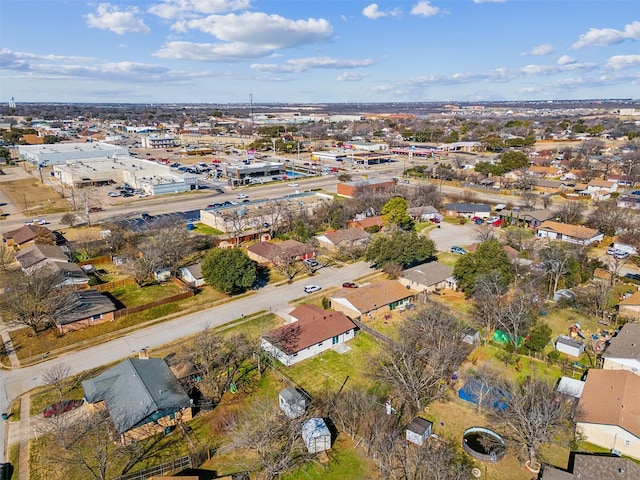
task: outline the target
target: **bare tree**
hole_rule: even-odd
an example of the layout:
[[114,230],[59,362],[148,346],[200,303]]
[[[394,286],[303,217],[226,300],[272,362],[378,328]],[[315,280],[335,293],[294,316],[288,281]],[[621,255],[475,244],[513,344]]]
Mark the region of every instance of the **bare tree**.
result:
[[525,292],[519,290],[508,293],[501,301],[503,305],[501,315],[498,319],[497,326],[502,330],[506,332],[514,351],[516,351],[520,343],[520,339],[526,335],[536,319],[535,310],[538,303],[537,295],[533,292]]
[[284,276],[289,282],[297,275],[306,269],[305,264],[300,259],[297,253],[290,250],[282,251],[273,261],[273,268]]
[[477,397],[477,412],[482,413],[484,407],[495,408],[493,404],[488,402],[495,400],[497,379],[498,377],[498,373],[483,366],[478,371],[474,372],[472,377],[467,382],[465,386],[465,390],[468,389],[471,393]]
[[69,289],[57,287],[63,280],[61,276],[48,274],[41,269],[30,275],[19,274],[11,276],[12,282],[9,289],[0,298],[0,309],[3,313],[3,319],[7,324],[20,327],[30,327],[35,334],[51,326],[56,317],[64,313],[72,303],[73,295]]
[[299,419],[293,421],[289,419],[278,409],[273,406],[271,401],[264,400],[256,402],[229,422],[228,427],[232,436],[232,447],[251,451],[257,456],[258,464],[248,464],[244,467],[256,471],[256,478],[263,480],[272,480],[309,461],[313,458],[307,451],[301,439]]
[[553,197],[550,195],[543,195],[541,198],[543,206],[544,209],[548,209],[553,203]]
[[526,449],[530,465],[535,468],[539,466],[538,453],[540,446],[550,441],[556,433],[568,427],[570,412],[569,405],[556,397],[554,386],[541,379],[537,379],[528,377],[523,383],[513,383],[500,386],[500,390],[505,394],[504,399],[507,407],[503,410],[491,410],[490,415],[494,422],[505,430],[505,434]]
[[495,229],[492,225],[485,223],[478,225],[475,229],[475,239],[481,243],[496,238],[496,233]]
[[520,198],[523,203],[523,205],[526,209],[531,210],[535,207],[539,200],[540,196],[534,192],[530,190],[526,190],[521,193]]
[[484,328],[487,335],[491,334],[498,324],[499,320],[503,315],[503,310],[504,306],[502,302],[506,290],[499,274],[495,271],[485,275],[479,276],[476,280],[473,297],[473,309],[472,314],[476,324]]
[[549,294],[552,295],[556,293],[561,278],[569,272],[569,265],[574,255],[569,249],[559,242],[551,242],[539,252],[544,264],[546,273],[549,278]]
[[14,256],[15,252],[13,248],[9,246],[6,242],[0,240],[0,271],[6,274],[12,265],[16,263],[15,257]]
[[463,326],[452,313],[437,303],[430,302],[423,305],[401,324],[399,334],[400,340],[391,346],[381,357],[376,375],[395,389],[400,395],[408,400],[408,407],[418,412],[422,407],[445,394],[447,381],[469,353],[461,341]]
[[63,397],[65,392],[65,388],[68,388],[68,382],[71,375],[71,369],[66,363],[58,363],[49,368],[43,373],[42,378],[43,382],[55,388],[61,400]]
[[554,211],[560,222],[567,223],[578,223],[582,219],[585,205],[582,202],[574,200],[567,200],[562,204],[557,207]]

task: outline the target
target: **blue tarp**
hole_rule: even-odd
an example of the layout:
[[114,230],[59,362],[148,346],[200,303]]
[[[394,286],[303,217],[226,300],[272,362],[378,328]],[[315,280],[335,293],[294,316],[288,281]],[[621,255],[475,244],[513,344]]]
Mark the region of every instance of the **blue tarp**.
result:
[[490,407],[496,410],[502,411],[507,408],[506,399],[505,395],[500,390],[495,387],[488,386],[480,382],[476,379],[470,379],[463,387],[459,389],[458,394],[459,398],[477,405],[482,397],[482,407]]

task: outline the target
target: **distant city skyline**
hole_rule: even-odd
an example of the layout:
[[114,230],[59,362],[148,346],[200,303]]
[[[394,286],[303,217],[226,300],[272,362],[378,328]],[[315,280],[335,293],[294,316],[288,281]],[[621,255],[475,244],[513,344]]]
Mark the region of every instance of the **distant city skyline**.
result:
[[429,102],[452,101],[466,102],[614,98],[640,99],[640,20],[636,0],[543,1],[539,0],[347,1],[267,0],[169,0],[90,3],[76,0],[3,0],[0,7],[0,101],[82,103],[248,103],[251,94],[255,103]]

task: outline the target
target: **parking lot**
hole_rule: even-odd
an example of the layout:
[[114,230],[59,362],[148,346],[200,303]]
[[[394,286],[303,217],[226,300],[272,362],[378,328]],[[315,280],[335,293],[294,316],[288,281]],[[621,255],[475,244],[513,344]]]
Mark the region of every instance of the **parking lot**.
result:
[[465,247],[473,243],[477,242],[477,225],[470,222],[463,225],[440,222],[439,227],[432,230],[427,234],[434,242],[438,251],[449,252],[452,246],[456,246]]

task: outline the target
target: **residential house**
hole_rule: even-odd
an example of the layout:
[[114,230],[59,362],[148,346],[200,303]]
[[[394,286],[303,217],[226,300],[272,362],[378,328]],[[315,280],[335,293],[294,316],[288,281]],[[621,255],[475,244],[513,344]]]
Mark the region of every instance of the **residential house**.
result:
[[180,270],[183,279],[187,283],[195,287],[201,287],[206,283],[202,273],[202,267],[201,263],[197,263],[189,266],[183,267]]
[[366,246],[369,241],[371,235],[360,227],[353,227],[324,233],[315,237],[317,239],[319,246],[334,251],[342,247],[344,248],[348,248],[356,246]]
[[301,260],[313,258],[315,253],[312,246],[293,240],[287,240],[276,243],[265,241],[258,242],[248,247],[247,248],[247,253],[250,258],[262,264],[276,264],[287,261],[291,259]]
[[71,291],[72,299],[63,312],[55,317],[54,321],[61,334],[114,320],[114,313],[117,309],[115,305],[111,299],[94,289]]
[[549,209],[526,211],[522,210],[519,208],[515,208],[510,210],[505,209],[500,211],[497,215],[502,219],[503,223],[507,225],[524,226],[536,228],[544,222],[544,221],[556,218],[557,214]]
[[491,206],[487,204],[461,203],[449,203],[445,205],[445,212],[446,216],[462,217],[467,218],[479,217],[482,218],[488,218],[491,214]]
[[323,418],[314,417],[302,423],[302,437],[309,453],[314,454],[319,453],[331,449],[331,433],[326,423]]
[[357,218],[353,220],[348,223],[348,227],[353,228],[359,228],[363,229],[367,231],[377,231],[381,230],[384,226],[384,222],[381,216],[374,216],[372,217],[367,217]]
[[410,207],[408,210],[409,215],[416,221],[421,222],[428,221],[432,219],[442,220],[443,217],[434,206],[420,206],[418,207]]
[[332,308],[343,313],[352,318],[356,318],[365,315],[371,316],[380,312],[391,311],[411,301],[415,297],[415,292],[407,288],[399,282],[394,280],[383,281],[364,285],[356,289],[342,289],[338,291],[330,298],[331,302]]
[[406,441],[413,443],[419,446],[423,446],[427,439],[431,435],[433,423],[421,417],[415,417],[407,427],[406,432]]
[[640,290],[634,293],[630,296],[620,301],[618,305],[618,310],[619,316],[623,317],[627,317],[636,320],[640,320]]
[[34,244],[22,249],[16,253],[15,257],[22,269],[27,274],[31,274],[36,270],[43,267],[47,263],[51,261],[68,262],[68,257],[60,248],[54,245],[38,244]]
[[603,241],[604,235],[597,230],[582,226],[567,224],[548,220],[541,223],[536,232],[537,237],[542,238],[548,238],[552,240],[558,240],[563,242],[579,244],[584,246]]
[[161,432],[167,427],[175,426],[178,421],[190,420],[192,416],[190,399],[163,359],[157,358],[126,359],[91,380],[82,381],[86,401],[96,409],[103,405],[108,411],[112,422],[123,444]]
[[416,266],[403,271],[398,280],[402,285],[418,292],[430,292],[444,288],[450,285],[448,281],[453,275],[453,267],[436,261]]
[[605,200],[610,198],[611,194],[617,191],[618,184],[617,183],[599,179],[594,179],[587,184],[587,188],[580,193],[584,196],[591,196],[595,201],[601,200]]
[[45,227],[37,225],[26,225],[19,228],[2,234],[3,239],[5,240],[8,246],[12,246],[22,248],[25,246],[33,244],[40,238],[52,236],[53,232]]
[[575,452],[571,452],[569,458],[568,465],[566,469],[544,464],[538,480],[637,480],[640,476],[640,466],[629,459],[611,455]]
[[619,187],[633,187],[635,186],[635,182],[630,178],[626,175],[622,174],[623,175],[609,175],[606,179],[607,181],[616,183]]
[[561,192],[566,188],[562,181],[540,178],[535,178],[533,181],[533,189],[538,192],[549,194],[555,194]]
[[527,171],[531,175],[540,178],[547,178],[558,177],[563,174],[563,169],[558,167],[548,166],[530,166]]
[[336,345],[344,343],[354,337],[356,326],[342,313],[332,310],[325,310],[318,306],[302,304],[291,312],[292,323],[277,328],[266,333],[261,340],[261,348],[269,353],[286,366],[290,366],[332,348]]
[[41,263],[40,271],[60,279],[59,283],[55,286],[85,286],[89,284],[89,278],[86,273],[85,270],[75,263],[58,261],[47,261]]
[[626,370],[611,370],[589,369],[582,395],[580,399],[574,419],[576,423],[576,433],[580,434],[590,443],[640,460],[640,376]]
[[640,196],[632,195],[621,195],[617,201],[617,206],[621,208],[640,209]]
[[636,375],[640,375],[640,323],[627,323],[621,329],[616,336],[610,339],[602,355],[603,361],[603,369],[608,370],[628,370]]

